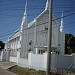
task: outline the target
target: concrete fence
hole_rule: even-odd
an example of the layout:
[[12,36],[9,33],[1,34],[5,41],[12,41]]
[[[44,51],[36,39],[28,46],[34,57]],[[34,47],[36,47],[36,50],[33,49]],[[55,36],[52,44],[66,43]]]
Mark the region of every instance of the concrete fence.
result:
[[2,61],[2,51],[0,51],[0,61]]
[[[43,53],[43,54],[34,54],[31,52],[28,54],[28,59],[25,59],[25,58],[20,58],[20,52],[19,51],[17,51],[17,57],[12,57],[10,56],[10,58],[9,58],[10,60],[9,61],[11,61],[11,62],[16,62],[17,64],[18,65],[22,67],[32,68],[37,70],[44,70],[45,71],[46,70],[46,66],[47,66],[47,53]],[[59,55],[59,54],[57,54],[54,52],[51,53],[51,68],[52,70],[62,70],[65,69],[65,70],[68,70],[69,68],[75,68],[75,55],[73,54],[73,55]],[[4,59],[5,60],[6,57],[5,57],[6,55],[5,56],[3,56],[5,54],[5,52],[2,52],[0,56],[0,60]],[[9,54],[9,55],[11,55]],[[7,55],[8,56],[8,55]],[[2,56],[3,56],[3,57]]]
[[73,68],[74,64],[73,66],[74,62],[74,56],[72,55],[57,55],[56,66],[56,67],[58,71],[65,70],[70,70],[68,69]]

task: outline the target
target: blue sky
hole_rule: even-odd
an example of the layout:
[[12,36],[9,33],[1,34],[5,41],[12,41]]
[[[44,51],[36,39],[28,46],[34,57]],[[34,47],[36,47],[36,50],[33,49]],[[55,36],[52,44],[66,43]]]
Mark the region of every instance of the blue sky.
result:
[[[24,11],[25,5],[26,0],[0,0],[0,40],[5,41],[6,41],[6,40],[9,35],[10,34],[16,30],[16,29],[20,27]],[[53,15],[54,15],[56,19],[61,17],[61,11],[64,11],[64,16],[75,13],[75,5],[74,7],[75,3],[75,0],[53,0]],[[28,0],[27,15],[28,15],[27,18],[28,23],[30,22],[38,15],[44,10],[46,2],[46,0]],[[74,32],[75,24],[75,20],[74,22],[75,18],[75,15],[71,15],[67,17],[64,17],[64,25],[65,33],[70,33],[74,35],[75,35],[75,30]],[[60,27],[60,19],[58,19],[59,25]]]

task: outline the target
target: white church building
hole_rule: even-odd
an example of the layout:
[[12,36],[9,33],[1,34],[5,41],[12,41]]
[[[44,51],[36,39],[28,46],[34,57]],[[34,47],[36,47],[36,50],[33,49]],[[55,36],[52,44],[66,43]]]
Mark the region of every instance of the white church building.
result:
[[[21,25],[13,34],[9,36],[5,44],[5,48],[3,52],[2,53],[1,59],[4,61],[16,62],[17,65],[24,67],[31,68],[39,70],[46,70],[47,60],[47,54],[48,38],[48,33],[49,17],[49,12],[48,8],[49,4],[48,0],[47,0],[45,10],[40,14],[36,17],[35,17],[33,21],[28,24],[27,23],[27,11],[26,13],[27,5],[27,1],[26,3],[25,10],[22,21]],[[64,69],[69,70],[71,68],[75,68],[75,56],[74,54],[70,55],[65,55],[65,36],[64,29],[63,16],[63,12],[61,18],[61,24],[59,29],[58,25],[58,21],[53,19],[55,19],[54,15],[53,17],[52,26],[52,37],[51,54],[51,69],[54,70],[62,70]]]

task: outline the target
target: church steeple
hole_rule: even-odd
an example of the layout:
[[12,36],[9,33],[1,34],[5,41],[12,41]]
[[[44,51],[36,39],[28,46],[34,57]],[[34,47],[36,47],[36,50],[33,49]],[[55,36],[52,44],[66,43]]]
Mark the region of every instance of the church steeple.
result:
[[25,9],[24,16],[28,15],[27,14],[27,11],[26,13],[27,7],[27,0],[26,1]]
[[64,26],[63,16],[64,18],[63,13],[63,12],[62,10],[61,20],[60,33],[60,42],[61,50],[60,48],[61,52],[60,50],[61,54],[63,54],[65,53],[65,39]]
[[45,10],[47,10],[49,6],[49,0],[47,0]]
[[22,21],[21,26],[21,32],[26,26],[27,28],[27,0],[26,1],[25,10]]
[[61,21],[60,32],[63,32],[64,30],[64,25],[63,16],[63,12],[62,10]]

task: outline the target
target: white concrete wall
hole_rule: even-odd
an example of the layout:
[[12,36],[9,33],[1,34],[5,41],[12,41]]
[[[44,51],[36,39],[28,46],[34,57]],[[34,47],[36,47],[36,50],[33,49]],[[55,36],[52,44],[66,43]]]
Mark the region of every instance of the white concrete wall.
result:
[[8,58],[7,54],[7,51],[3,50],[2,49],[0,57],[0,61],[7,61],[7,56]]
[[20,53],[21,52],[17,51],[17,57],[14,57],[10,56],[10,60],[11,62],[15,62],[18,63],[20,58]]
[[10,61],[13,62],[17,62],[17,57],[11,57],[10,55]]
[[73,60],[73,56],[71,55],[57,55],[56,63],[56,67],[58,70],[63,69],[68,70],[71,65],[74,64]]
[[1,54],[0,56],[0,62],[1,60]]
[[28,60],[31,59],[31,67],[35,69],[39,69],[37,70],[42,69],[40,70],[45,69],[44,64],[44,59],[45,61],[47,60],[42,57],[45,55],[39,54],[41,55],[37,54],[38,55],[35,54],[29,53],[29,57],[30,55],[31,54],[31,58],[30,56]]
[[[28,55],[28,59],[22,58],[17,59],[19,60],[18,63],[19,66],[31,68],[39,70],[46,70],[47,60],[47,53],[41,54],[37,54],[29,53]],[[51,59],[52,57],[51,62],[51,68],[57,67],[56,66],[56,55],[53,51],[53,53],[51,53]]]
[[[43,55],[38,55],[31,53],[28,54],[28,59],[22,58],[19,59],[18,64],[20,66],[24,67],[33,68],[39,70],[45,70],[43,66],[44,66],[44,60]],[[39,58],[40,58],[40,59],[39,60]]]
[[[19,58],[18,61],[18,63],[17,63],[19,66],[31,68],[38,70],[46,70],[47,60],[47,53],[45,53],[41,55],[37,54],[29,53],[28,55],[28,59],[23,58]],[[75,62],[74,57],[73,55],[59,55],[53,52],[52,54],[51,52],[51,69],[54,70],[55,69],[60,70],[64,69],[68,70],[71,65],[74,64],[75,67],[75,65],[74,60]]]
[[2,62],[3,58],[3,52],[2,50],[0,58]]
[[20,58],[18,61],[17,65],[21,66],[22,67],[28,67],[29,68],[28,60],[24,58]]
[[[22,58],[20,58],[20,53],[21,52],[17,51],[17,57],[10,57],[10,61],[12,62],[16,62],[19,66],[23,67],[32,68],[38,70],[46,70],[47,62],[47,53],[41,54],[34,54],[30,52],[28,55],[28,59]],[[75,68],[75,55],[59,55],[53,52],[51,54],[51,69],[54,70],[55,69],[60,70],[64,70],[62,69],[68,70],[71,65],[73,65],[72,68]]]
[[3,54],[3,50],[2,52],[1,50],[0,61],[2,61]]
[[7,57],[6,59],[7,53],[7,51],[2,51],[2,55],[1,55],[2,57],[2,61],[6,61]]

